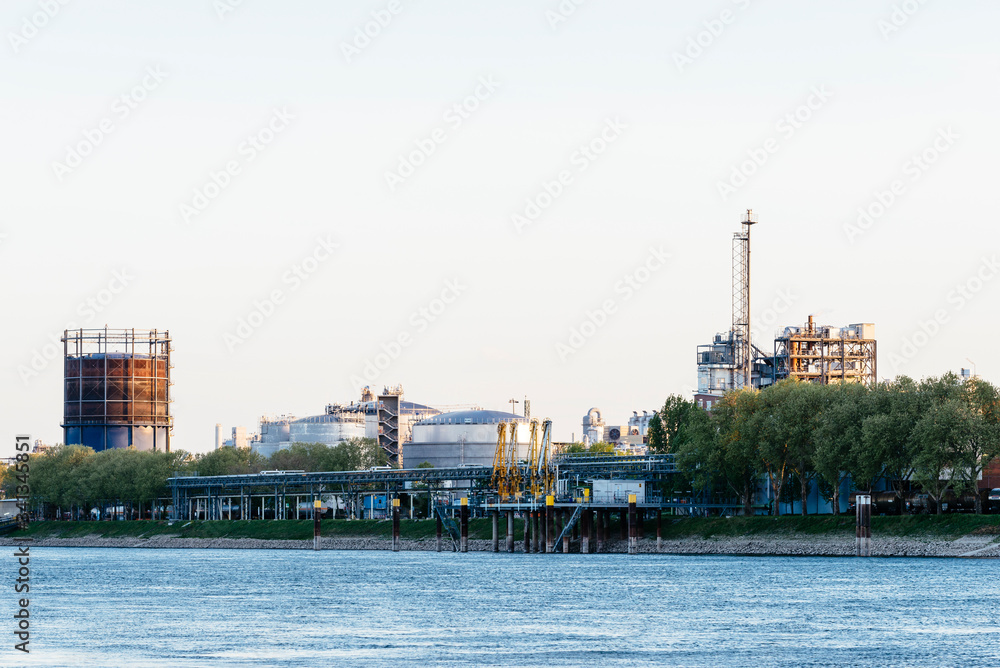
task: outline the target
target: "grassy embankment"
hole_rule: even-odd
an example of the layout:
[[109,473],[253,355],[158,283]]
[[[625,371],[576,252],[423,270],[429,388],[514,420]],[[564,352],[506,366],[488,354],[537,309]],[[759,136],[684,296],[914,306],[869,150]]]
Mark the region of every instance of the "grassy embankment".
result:
[[[164,521],[90,522],[33,522],[27,530],[9,533],[7,537],[19,536],[69,538],[97,535],[103,537],[149,537],[165,534],[194,538],[308,539],[312,538],[313,526],[310,520],[262,521],[210,521],[176,522],[171,525]],[[667,539],[723,537],[779,537],[796,538],[854,536],[854,520],[852,516],[822,516],[809,516],[710,518],[663,518],[663,537]],[[963,515],[872,517],[872,536],[957,538],[969,534],[1000,534],[1000,515]],[[369,537],[390,539],[392,522],[373,520],[324,520],[321,528],[323,537]],[[403,538],[432,540],[437,532],[434,520],[401,520],[400,532]],[[471,539],[490,539],[492,535],[491,519],[470,520],[469,535]],[[518,518],[515,522],[515,540],[523,541],[523,521]],[[655,523],[646,522],[646,538],[655,537]],[[617,523],[613,522],[610,533],[613,537],[618,535]],[[505,533],[505,523],[501,520],[501,541]]]

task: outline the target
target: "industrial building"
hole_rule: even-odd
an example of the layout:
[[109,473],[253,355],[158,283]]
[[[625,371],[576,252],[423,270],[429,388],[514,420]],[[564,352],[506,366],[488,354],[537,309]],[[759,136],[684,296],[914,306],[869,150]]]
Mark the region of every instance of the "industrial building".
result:
[[812,315],[804,327],[786,327],[782,336],[775,339],[772,362],[773,378],[778,379],[793,377],[805,381],[826,384],[830,382],[855,382],[872,386],[877,383],[876,344],[873,323],[850,324],[845,327],[816,326]]
[[412,424],[411,439],[403,444],[403,455],[407,468],[413,468],[425,463],[437,468],[445,468],[465,466],[489,466],[493,464],[498,442],[498,425],[503,422],[517,424],[517,458],[521,460],[527,459],[530,435],[529,418],[509,412],[490,410],[466,410],[443,413],[422,419]]
[[[287,415],[275,418],[261,417],[259,432],[248,439],[247,445],[265,458],[281,449],[286,449],[296,442],[317,443],[333,446],[354,438],[371,438],[377,440],[394,464],[400,464],[400,444],[409,439],[411,426],[422,419],[439,414],[439,410],[427,405],[403,400],[402,386],[385,387],[377,398],[368,387],[363,389],[360,399],[346,404],[332,403],[327,405],[323,414],[298,418]],[[238,440],[236,430],[241,428],[234,428],[234,440],[227,445],[236,445]]]
[[647,441],[647,434],[649,422],[655,414],[644,410],[641,417],[636,410],[625,424],[607,424],[603,418],[600,408],[594,407],[589,410],[582,420],[582,444],[589,446],[599,442],[611,443],[621,449],[640,451]]
[[64,344],[64,407],[62,424],[65,444],[80,444],[98,451],[112,448],[169,451],[172,422],[170,411],[170,370],[171,340],[168,331],[102,328],[65,330],[61,340]]
[[747,387],[761,389],[785,378],[796,378],[803,381],[820,383],[839,382],[857,382],[872,386],[877,382],[876,346],[873,323],[850,324],[844,327],[816,326],[811,315],[804,327],[787,327],[773,340],[773,352],[765,352],[751,340],[750,321],[751,308],[750,293],[750,229],[757,221],[752,211],[748,209],[741,222],[742,231],[734,234],[732,252],[732,322],[729,331],[716,334],[712,342],[697,347],[697,375],[698,387],[694,400],[699,406],[708,409],[727,392]]

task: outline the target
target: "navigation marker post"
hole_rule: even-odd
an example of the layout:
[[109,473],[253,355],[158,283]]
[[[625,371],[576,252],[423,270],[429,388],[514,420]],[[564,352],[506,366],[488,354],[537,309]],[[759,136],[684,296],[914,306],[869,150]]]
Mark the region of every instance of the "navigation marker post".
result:
[[637,495],[633,494],[629,494],[628,499],[628,554],[632,555],[637,554],[638,527],[637,516]]
[[392,551],[396,552],[400,551],[400,498],[392,498]]
[[317,498],[314,502],[313,514],[314,520],[314,538],[313,549],[316,551],[320,550],[321,524],[320,526],[321,516],[321,501]]
[[871,542],[871,495],[866,495],[858,494],[856,497],[856,556],[862,556],[866,557],[870,556]]

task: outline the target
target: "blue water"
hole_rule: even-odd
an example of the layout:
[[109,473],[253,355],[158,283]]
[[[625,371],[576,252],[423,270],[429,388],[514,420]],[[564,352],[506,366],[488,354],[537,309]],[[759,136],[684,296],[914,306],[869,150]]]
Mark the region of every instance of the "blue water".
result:
[[608,665],[731,666],[1000,666],[1000,560],[776,558],[660,556],[328,551],[34,548],[31,557],[31,655],[13,651],[14,559],[8,555],[0,565],[1,581],[0,666],[128,666],[132,668],[204,666]]

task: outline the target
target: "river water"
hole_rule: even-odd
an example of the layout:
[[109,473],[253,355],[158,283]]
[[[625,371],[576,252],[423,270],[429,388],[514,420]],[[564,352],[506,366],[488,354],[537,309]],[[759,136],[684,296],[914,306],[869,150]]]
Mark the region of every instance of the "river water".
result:
[[512,665],[812,666],[999,666],[1000,658],[1000,560],[890,559],[629,555],[539,555],[476,553],[257,550],[34,548],[31,554],[31,655],[13,651],[15,558],[6,556],[3,587],[0,665],[100,667]]

